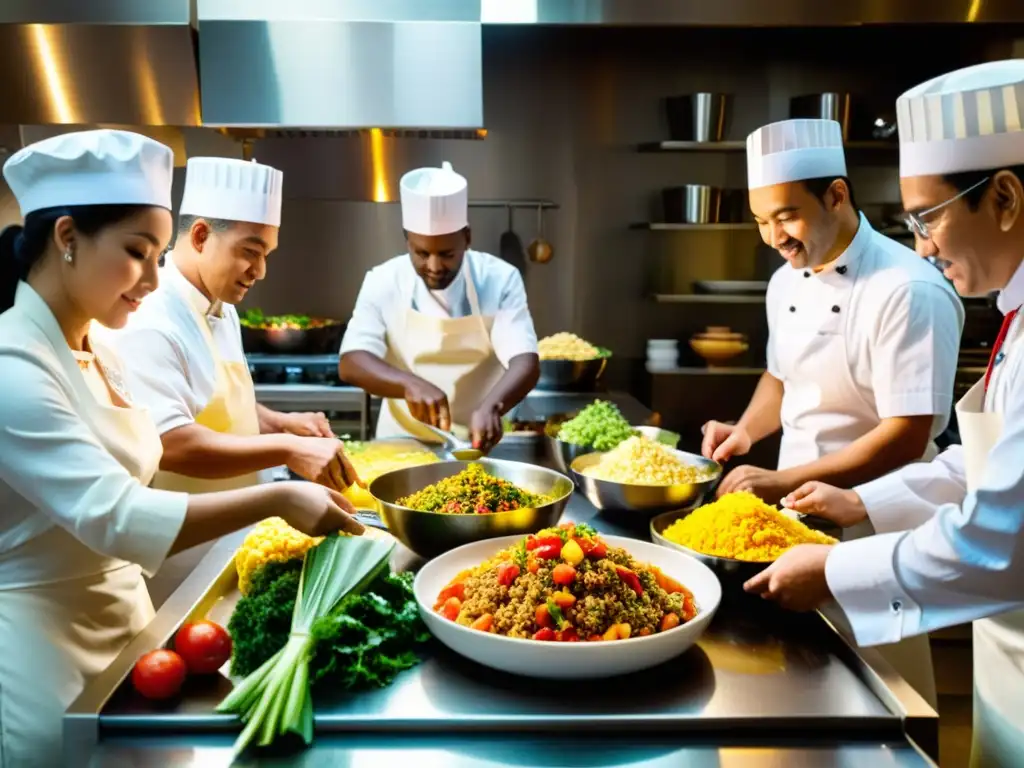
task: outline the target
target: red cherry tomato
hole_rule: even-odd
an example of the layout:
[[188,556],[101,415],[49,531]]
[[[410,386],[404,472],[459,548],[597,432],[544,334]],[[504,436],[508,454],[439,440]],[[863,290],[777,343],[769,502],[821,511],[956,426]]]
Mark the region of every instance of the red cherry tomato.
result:
[[187,669],[186,664],[180,655],[171,650],[159,649],[143,655],[136,663],[131,676],[133,686],[140,694],[149,699],[158,700],[171,698],[178,693],[186,677]]
[[520,569],[518,565],[513,563],[504,563],[498,566],[497,573],[499,586],[511,586],[520,573]]
[[550,560],[559,558],[561,554],[562,545],[559,539],[557,542],[541,544],[534,551],[534,556],[541,560]]
[[576,577],[576,570],[572,565],[565,563],[560,563],[553,568],[552,575],[553,582],[557,585],[562,586],[567,586],[572,584]]
[[533,636],[533,640],[544,641],[552,641],[556,639],[555,631],[549,627],[544,627],[536,632]]
[[230,658],[232,650],[232,640],[227,631],[216,623],[206,620],[183,625],[174,639],[174,648],[184,661],[190,674],[201,675],[216,673]]

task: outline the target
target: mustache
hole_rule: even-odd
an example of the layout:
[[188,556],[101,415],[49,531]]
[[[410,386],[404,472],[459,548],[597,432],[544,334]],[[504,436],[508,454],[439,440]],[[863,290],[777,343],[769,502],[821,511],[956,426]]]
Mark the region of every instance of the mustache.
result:
[[803,249],[803,243],[800,241],[793,238],[789,238],[778,245],[777,250],[781,251],[792,250],[800,248]]

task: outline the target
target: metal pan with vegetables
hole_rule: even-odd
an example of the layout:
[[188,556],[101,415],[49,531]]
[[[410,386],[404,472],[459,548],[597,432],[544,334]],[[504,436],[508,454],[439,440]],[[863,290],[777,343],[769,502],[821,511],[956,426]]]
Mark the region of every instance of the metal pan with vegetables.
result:
[[418,574],[414,589],[424,619],[434,636],[457,652],[487,666],[529,676],[557,678],[600,677],[632,672],[659,664],[685,651],[701,636],[718,606],[722,592],[716,575],[694,558],[640,541],[601,536],[584,523],[567,523],[524,537],[511,537],[464,546],[428,563]]
[[244,350],[249,353],[284,354],[328,354],[337,353],[346,327],[345,323],[334,319],[315,317],[303,314],[265,315],[261,309],[253,308],[241,313],[239,317]]

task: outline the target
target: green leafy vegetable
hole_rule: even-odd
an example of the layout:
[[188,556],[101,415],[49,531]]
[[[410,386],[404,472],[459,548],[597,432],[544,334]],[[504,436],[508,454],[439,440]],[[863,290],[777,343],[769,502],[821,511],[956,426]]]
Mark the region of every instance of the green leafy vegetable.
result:
[[239,600],[228,624],[228,629],[233,641],[231,669],[233,675],[243,677],[252,673],[284,647],[291,628],[292,616],[299,586],[302,568],[302,559],[295,559],[283,563],[271,562],[259,569],[253,576],[249,594]]
[[598,535],[596,529],[584,522],[575,522],[573,531],[575,536],[586,537],[593,537]]
[[558,434],[558,439],[576,445],[589,447],[596,451],[609,451],[621,442],[634,435],[634,430],[615,405],[609,401],[595,400],[572,419],[562,424]]
[[309,745],[313,736],[313,718],[310,691],[310,661],[315,642],[314,625],[333,611],[350,595],[356,595],[387,567],[387,559],[394,546],[394,541],[364,537],[328,536],[318,545],[307,552],[304,560],[288,638],[283,648],[238,684],[217,708],[217,712],[236,714],[247,724],[233,746],[236,756],[256,739],[261,746],[269,745],[286,732],[298,735]]

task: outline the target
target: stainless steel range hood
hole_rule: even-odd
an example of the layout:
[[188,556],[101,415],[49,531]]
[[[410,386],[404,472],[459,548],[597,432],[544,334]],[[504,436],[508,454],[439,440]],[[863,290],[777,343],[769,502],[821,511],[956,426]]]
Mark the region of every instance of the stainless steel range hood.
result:
[[479,129],[483,124],[480,0],[200,0],[197,9],[203,124],[217,126],[355,129],[370,127],[392,129]]
[[53,124],[196,125],[200,124],[198,79],[193,32],[190,22],[190,0],[3,0],[0,5],[0,124]]

